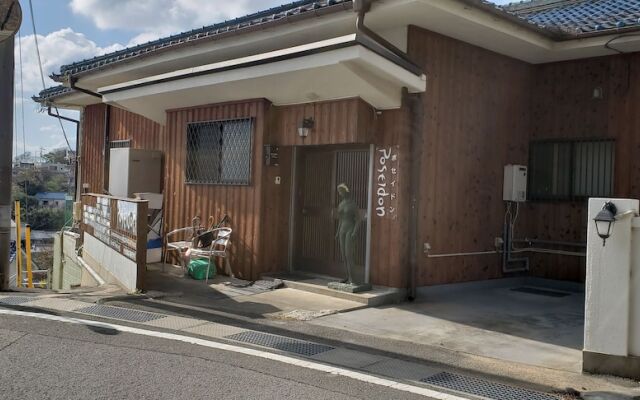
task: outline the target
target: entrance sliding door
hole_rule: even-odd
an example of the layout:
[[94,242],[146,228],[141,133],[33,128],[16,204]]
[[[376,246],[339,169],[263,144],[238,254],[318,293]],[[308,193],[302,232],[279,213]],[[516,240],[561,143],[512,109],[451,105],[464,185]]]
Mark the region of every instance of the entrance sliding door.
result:
[[337,207],[340,201],[337,190],[337,184],[346,183],[358,207],[361,219],[356,238],[356,249],[354,278],[359,282],[365,282],[366,246],[368,223],[367,213],[369,190],[369,148],[341,147],[319,147],[299,149],[297,163],[297,177],[295,199],[293,254],[293,269],[296,271],[341,278],[346,277],[346,271],[341,256],[338,242],[335,238],[338,225]]

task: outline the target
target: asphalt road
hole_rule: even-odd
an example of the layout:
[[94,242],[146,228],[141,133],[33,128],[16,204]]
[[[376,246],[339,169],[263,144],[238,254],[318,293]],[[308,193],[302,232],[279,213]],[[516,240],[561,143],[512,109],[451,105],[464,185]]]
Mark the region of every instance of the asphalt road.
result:
[[155,399],[346,399],[425,399],[426,397],[348,378],[298,367],[276,361],[164,339],[81,325],[23,317],[1,315],[0,320],[0,399]]

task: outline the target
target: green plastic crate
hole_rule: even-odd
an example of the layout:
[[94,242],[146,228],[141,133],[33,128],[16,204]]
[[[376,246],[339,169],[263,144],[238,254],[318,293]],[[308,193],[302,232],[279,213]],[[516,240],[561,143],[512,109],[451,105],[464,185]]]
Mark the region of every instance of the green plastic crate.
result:
[[[208,260],[204,259],[194,259],[196,260],[191,260],[188,266],[188,273],[193,279],[198,280],[204,280],[207,273]],[[216,274],[216,266],[214,261],[212,259],[209,271],[209,279],[213,278]]]

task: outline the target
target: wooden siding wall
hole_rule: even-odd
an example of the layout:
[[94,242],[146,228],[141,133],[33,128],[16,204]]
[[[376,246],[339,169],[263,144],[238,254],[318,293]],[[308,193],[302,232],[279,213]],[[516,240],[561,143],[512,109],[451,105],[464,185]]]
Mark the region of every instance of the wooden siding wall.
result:
[[[502,199],[503,165],[511,163],[527,163],[532,67],[525,63],[416,27],[410,27],[408,50],[409,56],[423,67],[428,77],[427,92],[423,95],[424,111],[424,140],[419,211],[419,243],[427,242],[431,244],[432,254],[485,251],[494,249],[494,237],[501,237],[505,209]],[[431,258],[421,257],[418,270],[418,286],[496,278],[502,275],[500,257],[495,254],[469,257]]]
[[[406,287],[408,283],[408,258],[409,240],[408,242],[410,201],[409,192],[410,168],[410,148],[409,111],[405,106],[398,110],[385,111],[375,120],[375,141],[376,147],[387,148],[398,145],[398,200],[397,219],[392,219],[388,217],[378,217],[374,209],[371,218],[372,228],[370,266],[370,280],[372,284],[396,287]],[[381,155],[376,152],[374,159],[373,183],[375,187],[377,174],[375,170],[378,164],[375,159]],[[376,198],[374,193],[374,208]]]
[[[312,103],[298,105],[275,107],[273,119],[273,130],[270,136],[271,143],[282,146],[335,144],[372,143],[373,130],[372,123],[374,110],[364,101],[357,98],[343,100]],[[314,118],[315,125],[309,136],[303,140],[298,134],[298,129],[304,118]]]
[[[640,114],[637,109],[640,99],[640,85],[637,78],[640,73],[640,53],[627,55],[613,56],[548,64],[536,66],[532,95],[532,118],[531,139],[598,138],[614,138],[616,142],[615,180],[614,187],[615,196],[620,197],[640,198],[640,165],[637,161],[640,148]],[[586,240],[587,218],[587,201],[583,200],[572,202],[537,202],[527,203],[521,213],[527,235],[542,239],[577,242]],[[585,279],[585,259],[563,256],[534,255],[531,265],[533,275],[549,278],[580,281]],[[604,99],[593,99],[592,94],[595,87],[603,87]]]
[[[106,105],[101,104],[87,106],[84,110],[82,121],[82,132],[81,167],[82,167],[80,184],[89,183],[89,192],[96,193],[102,193],[104,186],[104,145],[105,113]],[[162,126],[141,116],[116,107],[111,107],[110,116],[110,129],[109,140],[131,140],[131,147],[138,149],[159,149],[160,138],[164,132]]]
[[104,132],[105,110],[106,106],[103,104],[98,104],[85,107],[82,118],[82,124],[81,128],[82,140],[80,152],[80,163],[81,167],[80,176],[81,180],[79,185],[89,184],[88,192],[95,193],[102,193],[104,185],[103,177],[104,173]]
[[160,140],[164,133],[164,128],[155,122],[144,117],[113,106],[110,112],[110,140],[131,140],[131,147],[137,149],[145,149],[156,150],[160,148]]
[[[263,166],[262,151],[267,119],[268,102],[261,100],[251,100],[244,102],[214,105],[167,111],[166,131],[160,147],[165,151],[165,232],[190,225],[192,218],[198,214],[204,221],[211,215],[218,220],[226,213],[230,216],[230,226],[234,230],[232,242],[231,263],[233,271],[238,277],[246,279],[257,279],[259,273],[262,223],[264,225],[262,204]],[[185,183],[186,140],[187,124],[193,122],[218,120],[254,117],[252,175],[251,184],[247,186],[211,185],[191,185]]]

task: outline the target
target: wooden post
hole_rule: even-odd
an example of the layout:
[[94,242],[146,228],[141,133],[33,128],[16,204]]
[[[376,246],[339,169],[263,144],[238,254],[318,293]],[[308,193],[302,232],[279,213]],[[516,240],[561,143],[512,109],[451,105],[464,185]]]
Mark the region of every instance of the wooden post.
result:
[[148,201],[136,202],[137,210],[136,254],[137,274],[137,288],[142,291],[145,290],[145,279],[147,256],[147,244],[148,222]]
[[27,273],[27,288],[33,288],[32,262],[31,253],[31,229],[30,225],[26,225],[26,241],[25,245],[27,262],[26,261]]
[[20,201],[15,201],[15,212],[16,234],[16,286],[21,288],[22,284],[22,272],[23,264],[22,259],[21,236],[22,238],[21,225],[21,206]]

